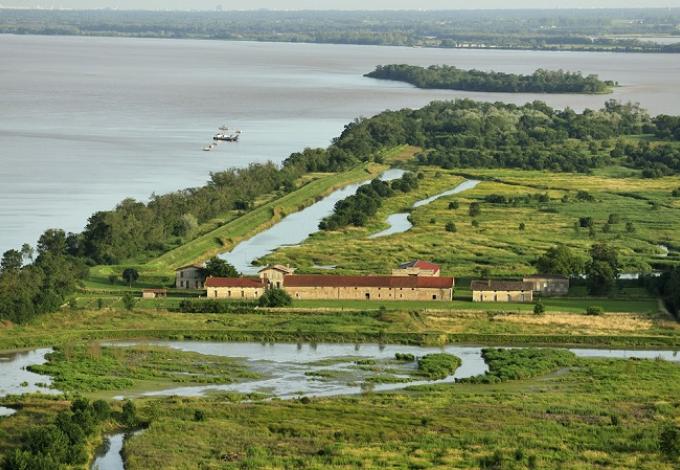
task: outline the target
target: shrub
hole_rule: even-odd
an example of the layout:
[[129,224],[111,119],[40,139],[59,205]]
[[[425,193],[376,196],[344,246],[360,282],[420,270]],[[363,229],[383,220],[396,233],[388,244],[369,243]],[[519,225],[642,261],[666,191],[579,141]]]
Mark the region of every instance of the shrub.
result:
[[184,313],[245,313],[252,312],[255,305],[251,302],[240,302],[213,300],[198,300],[194,301],[190,300],[182,300],[179,305],[178,310]]
[[469,215],[472,217],[476,217],[480,215],[481,215],[481,207],[479,203],[478,202],[474,202],[470,204],[469,209]]
[[205,412],[202,410],[197,409],[197,410],[194,411],[194,421],[196,421],[200,422],[205,421],[206,417]]
[[453,201],[449,203],[448,208],[450,210],[455,210],[459,208],[459,206],[460,206],[458,201]]
[[583,228],[588,228],[593,226],[594,222],[592,217],[580,217],[579,220],[579,226]]
[[522,221],[519,225],[519,231],[525,231],[526,227],[525,223],[523,222]]
[[453,233],[457,232],[457,228],[454,222],[448,222],[445,227],[445,230],[448,232]]
[[406,362],[411,362],[415,361],[415,357],[413,354],[409,353],[395,353],[395,360]]
[[461,361],[458,357],[444,353],[427,354],[418,360],[418,367],[420,374],[434,380],[438,380],[443,379],[454,373],[456,369],[460,366]]
[[133,310],[136,304],[136,299],[131,292],[126,292],[121,299],[124,307],[126,310],[131,311]]
[[586,315],[597,316],[602,315],[604,312],[602,307],[596,306],[588,306],[586,310]]
[[635,233],[636,231],[636,229],[633,223],[631,222],[627,222],[625,226],[625,229],[627,233]]
[[617,214],[613,213],[609,215],[608,220],[608,224],[613,225],[620,223],[620,216]]
[[272,288],[267,290],[258,300],[258,305],[262,307],[280,307],[289,306],[292,304],[292,300],[289,294],[285,290],[276,288]]
[[672,460],[676,460],[680,455],[680,428],[672,423],[668,423],[662,427],[659,437],[659,449],[663,455]]
[[122,412],[121,419],[122,423],[130,427],[135,426],[137,423],[136,408],[133,402],[128,399],[124,404],[122,408]]
[[533,313],[537,315],[541,315],[545,313],[545,307],[543,303],[539,300],[534,304],[533,311]]

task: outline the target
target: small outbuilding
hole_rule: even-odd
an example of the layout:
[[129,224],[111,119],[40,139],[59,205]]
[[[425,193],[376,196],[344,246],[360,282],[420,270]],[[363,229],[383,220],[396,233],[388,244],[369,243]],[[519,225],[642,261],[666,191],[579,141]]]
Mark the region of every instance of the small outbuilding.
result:
[[532,288],[535,293],[540,293],[547,296],[554,295],[567,295],[570,287],[570,281],[567,277],[559,275],[552,275],[538,274],[524,277],[523,281],[532,284]]
[[142,294],[142,298],[147,299],[153,299],[167,297],[167,290],[165,289],[143,289]]
[[259,276],[266,285],[276,288],[283,288],[284,277],[291,275],[295,272],[295,268],[289,266],[279,265],[272,265],[264,268],[259,271]]
[[439,277],[441,273],[441,269],[439,265],[429,262],[421,260],[415,260],[410,262],[400,264],[398,268],[392,270],[392,276],[412,276],[435,277]]
[[473,293],[473,302],[533,302],[533,285],[527,282],[521,281],[489,280],[475,280],[471,282],[471,289]]

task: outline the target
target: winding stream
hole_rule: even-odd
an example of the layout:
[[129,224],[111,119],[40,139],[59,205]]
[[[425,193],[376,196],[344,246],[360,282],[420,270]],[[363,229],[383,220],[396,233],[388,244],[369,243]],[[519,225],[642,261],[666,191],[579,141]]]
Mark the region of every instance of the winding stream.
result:
[[[384,230],[369,236],[368,239],[373,239],[391,235],[405,232],[411,229],[413,225],[409,220],[409,213],[398,213],[390,215],[387,219],[388,228]],[[430,204],[440,198],[456,194],[475,188],[481,182],[477,180],[466,180],[454,188],[443,192],[422,200],[415,202],[412,207],[413,209]]]
[[[247,275],[256,274],[260,267],[253,266],[253,261],[269,254],[281,247],[297,245],[302,242],[312,234],[318,231],[318,225],[323,218],[331,214],[336,203],[341,200],[355,193],[360,186],[369,182],[371,180],[349,185],[335,191],[328,196],[300,211],[290,214],[270,228],[235,246],[231,252],[220,255],[221,258],[226,260],[242,273]],[[399,169],[391,169],[384,172],[379,178],[384,181],[389,181],[400,178],[406,171]]]

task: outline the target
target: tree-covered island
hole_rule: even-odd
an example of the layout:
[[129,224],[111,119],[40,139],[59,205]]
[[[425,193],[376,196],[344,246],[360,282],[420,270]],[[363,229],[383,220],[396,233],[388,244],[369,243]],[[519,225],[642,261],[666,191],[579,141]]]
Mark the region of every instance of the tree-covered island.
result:
[[601,81],[598,76],[593,74],[585,76],[579,72],[570,72],[562,70],[552,71],[539,69],[530,75],[515,74],[490,71],[465,70],[449,65],[434,65],[427,68],[423,67],[404,64],[379,65],[374,71],[364,75],[371,78],[407,82],[419,88],[432,89],[444,89],[468,91],[522,93],[567,93],[600,94],[610,93],[617,84],[612,81]]

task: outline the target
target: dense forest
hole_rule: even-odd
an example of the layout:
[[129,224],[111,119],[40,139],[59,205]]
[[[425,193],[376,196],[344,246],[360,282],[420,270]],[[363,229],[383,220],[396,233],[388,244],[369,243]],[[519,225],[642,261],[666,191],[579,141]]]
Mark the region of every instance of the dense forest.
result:
[[[23,34],[75,35],[208,39],[407,46],[455,48],[487,48],[645,52],[680,52],[680,35],[676,27],[680,22],[680,9],[666,9],[501,10],[417,11],[225,11],[200,12],[89,10],[91,11],[0,9],[0,33]],[[636,39],[638,35],[661,36],[678,35],[678,44],[663,45]]]
[[476,70],[463,70],[449,65],[434,65],[427,68],[403,64],[393,64],[378,67],[373,71],[364,76],[372,78],[406,82],[419,88],[434,89],[445,89],[469,91],[523,93],[581,93],[588,94],[609,93],[616,84],[611,81],[600,81],[597,75],[584,76],[579,72],[536,70],[532,75],[526,75],[496,72],[488,72]]

